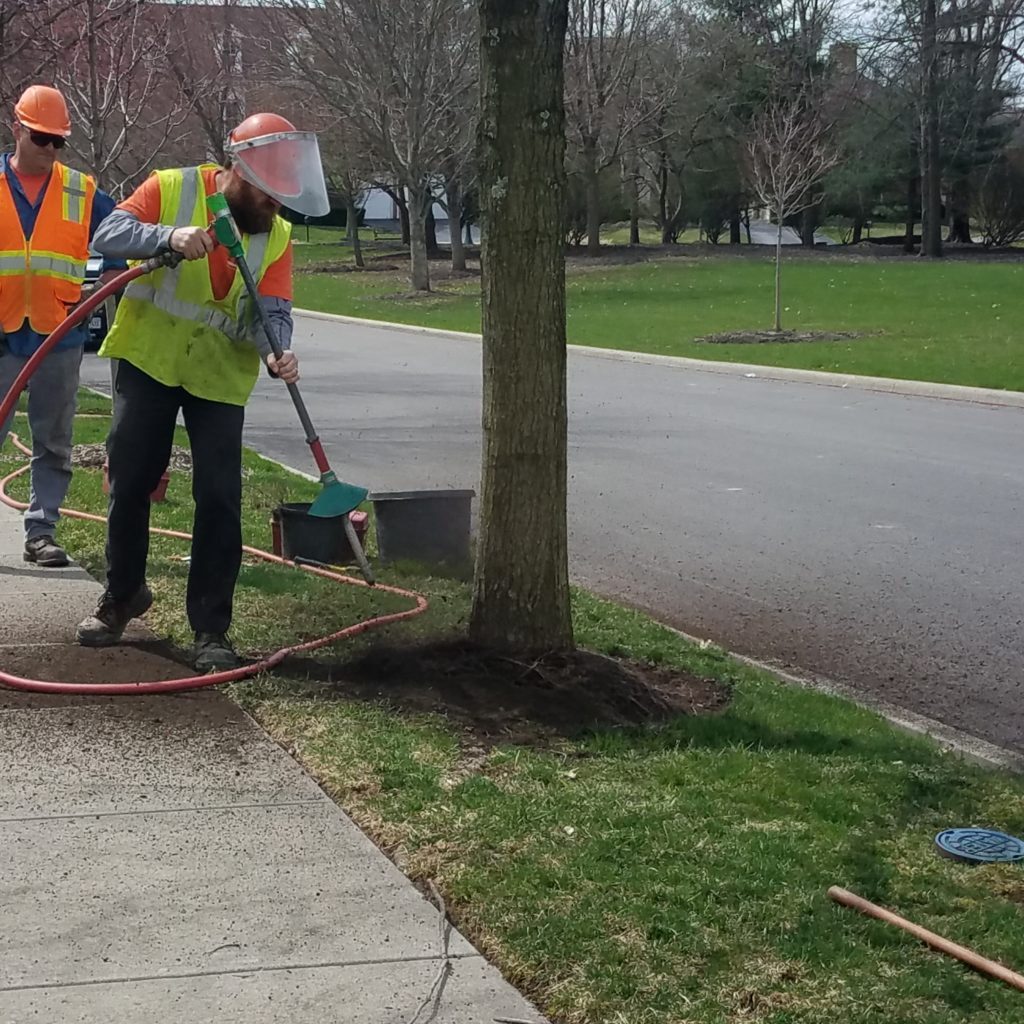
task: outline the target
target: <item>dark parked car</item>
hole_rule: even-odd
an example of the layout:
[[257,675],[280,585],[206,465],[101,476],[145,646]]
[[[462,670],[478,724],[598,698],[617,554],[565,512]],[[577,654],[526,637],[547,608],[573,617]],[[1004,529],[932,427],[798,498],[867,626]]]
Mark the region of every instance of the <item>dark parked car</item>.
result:
[[[99,349],[107,333],[116,305],[116,297],[111,297],[93,313],[88,325],[88,335],[85,345],[85,351],[94,352]],[[86,289],[95,288],[99,277],[103,261],[101,257],[90,254],[87,263],[85,282]]]

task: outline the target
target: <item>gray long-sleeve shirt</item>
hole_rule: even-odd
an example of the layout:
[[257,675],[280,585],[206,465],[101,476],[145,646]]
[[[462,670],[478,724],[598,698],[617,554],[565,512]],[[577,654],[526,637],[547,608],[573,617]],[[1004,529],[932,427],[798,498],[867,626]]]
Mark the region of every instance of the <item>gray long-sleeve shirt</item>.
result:
[[[145,259],[169,249],[170,234],[176,229],[171,225],[144,223],[127,210],[115,209],[101,224],[94,235],[92,246],[101,255],[109,259]],[[278,297],[261,296],[261,302],[277,332],[278,341],[283,349],[290,349],[293,331],[292,302]],[[251,339],[264,359],[271,354],[271,346],[261,330],[257,330]]]

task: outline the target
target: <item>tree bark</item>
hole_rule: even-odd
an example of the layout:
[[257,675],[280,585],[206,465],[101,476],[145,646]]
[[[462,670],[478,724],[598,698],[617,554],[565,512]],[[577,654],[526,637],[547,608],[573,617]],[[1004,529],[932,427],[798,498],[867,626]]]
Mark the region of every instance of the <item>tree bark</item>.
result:
[[564,49],[568,0],[479,0],[481,105],[480,152],[483,229],[483,450],[480,527],[470,633],[479,642],[536,652],[573,647],[567,556],[567,425],[563,209],[565,186],[564,153]]
[[817,228],[818,210],[814,205],[803,209],[801,216],[801,226],[800,233],[802,246],[808,248],[813,248],[815,245],[815,233]]
[[629,246],[637,246],[641,244],[639,224],[640,218],[640,204],[637,160],[634,153],[631,149],[623,159],[623,177],[630,217]]
[[783,221],[783,210],[780,204],[777,210],[777,233],[775,279],[775,306],[774,329],[777,333],[782,331],[781,283],[782,243],[784,226]]
[[358,221],[359,212],[354,197],[348,196],[346,200],[346,215],[349,237],[352,244],[354,261],[357,268],[363,269],[365,265],[362,253]]
[[410,229],[411,283],[413,291],[430,291],[430,277],[426,233],[426,216],[429,197],[427,190],[421,187],[409,188],[410,198],[408,213]]
[[907,216],[905,228],[904,251],[909,254],[914,252],[915,246],[915,228],[917,216],[920,211],[918,192],[918,178],[913,174],[909,174],[907,181]]
[[600,256],[601,244],[600,240],[601,220],[600,176],[596,166],[596,156],[592,158],[586,157],[587,165],[585,170],[586,180],[587,236],[587,252],[589,256]]
[[943,256],[942,223],[941,176],[938,65],[938,57],[936,0],[921,0],[922,26],[923,104],[921,124],[922,136],[921,154],[922,202],[922,233],[921,256],[938,258]]
[[408,205],[402,190],[403,189],[384,189],[385,193],[391,197],[396,204],[399,214],[401,237],[402,244],[407,246],[411,245],[411,226]]
[[730,245],[740,245],[742,242],[741,227],[741,216],[738,209],[732,213],[730,220]]
[[859,216],[854,220],[852,235],[851,244],[856,245],[861,243],[863,236],[864,220]]
[[433,212],[433,202],[429,200],[425,217],[425,235],[427,255],[431,259],[438,259],[440,256],[440,248],[437,240],[436,223],[436,219]]
[[969,179],[961,174],[952,184],[950,191],[950,229],[948,237],[948,242],[962,244],[972,244],[973,240],[971,233],[970,222],[971,188]]
[[458,179],[450,176],[446,181],[445,186],[449,223],[449,232],[451,243],[451,261],[452,271],[466,271],[466,259],[462,236],[461,214],[462,204],[461,188]]

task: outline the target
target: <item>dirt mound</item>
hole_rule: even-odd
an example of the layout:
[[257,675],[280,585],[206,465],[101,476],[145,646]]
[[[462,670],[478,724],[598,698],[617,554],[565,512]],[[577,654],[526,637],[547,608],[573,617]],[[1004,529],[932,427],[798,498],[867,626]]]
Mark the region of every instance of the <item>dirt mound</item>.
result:
[[865,337],[863,332],[825,331],[782,331],[765,330],[761,331],[740,331],[720,333],[701,337],[694,339],[697,343],[722,344],[751,344],[816,342],[853,340]]
[[472,732],[481,742],[544,743],[556,736],[571,737],[593,729],[625,728],[665,722],[677,716],[715,713],[729,704],[730,692],[724,685],[675,669],[619,660],[585,651],[530,657],[488,649],[461,639],[413,646],[373,648],[355,660],[336,666],[327,674],[338,694],[381,700],[413,712],[440,713]]
[[[71,457],[72,465],[77,467],[99,469],[103,468],[107,458],[106,446],[102,443],[77,445],[73,447]],[[169,466],[171,470],[182,472],[192,472],[192,460],[190,450],[173,445]]]

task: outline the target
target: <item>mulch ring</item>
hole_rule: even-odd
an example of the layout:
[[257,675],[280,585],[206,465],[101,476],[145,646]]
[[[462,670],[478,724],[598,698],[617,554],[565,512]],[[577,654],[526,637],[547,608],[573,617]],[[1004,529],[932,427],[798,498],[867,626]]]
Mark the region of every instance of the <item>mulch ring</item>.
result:
[[[470,732],[485,746],[501,742],[542,746],[559,737],[573,737],[594,730],[622,729],[662,724],[676,717],[715,714],[731,703],[730,688],[677,669],[617,659],[583,650],[530,657],[490,649],[459,639],[406,646],[377,646],[347,663],[331,665],[307,660],[300,669],[331,683],[335,695],[378,701],[415,713],[438,713]],[[290,659],[285,670],[292,676],[300,665]]]
[[863,332],[789,331],[785,330],[778,332],[771,330],[762,331],[739,331],[714,334],[693,339],[699,343],[722,344],[752,344],[775,343],[820,342],[855,340],[869,336]]
[[326,261],[308,264],[297,268],[299,273],[312,274],[371,273],[376,272],[396,272],[401,269],[397,264],[386,262],[378,262],[374,260],[366,260],[364,267],[360,268],[349,262]]
[[[102,443],[78,445],[73,447],[71,457],[72,465],[76,467],[94,469],[103,469],[107,458],[106,445]],[[169,466],[172,471],[187,472],[192,472],[192,459],[189,450],[173,445]]]

